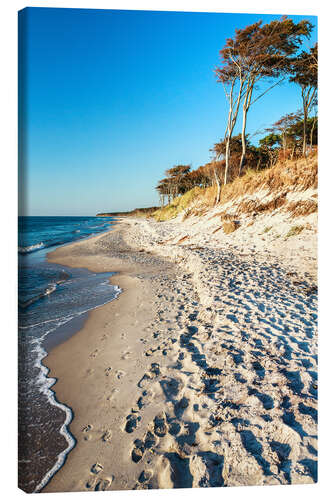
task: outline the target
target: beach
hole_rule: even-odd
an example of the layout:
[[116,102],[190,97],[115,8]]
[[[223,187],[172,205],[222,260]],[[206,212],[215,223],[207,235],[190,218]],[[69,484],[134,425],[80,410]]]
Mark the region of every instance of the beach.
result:
[[49,261],[71,267],[86,268],[94,272],[115,272],[110,281],[122,289],[118,298],[90,312],[82,329],[50,352],[43,361],[57,381],[53,388],[57,399],[72,409],[73,419],[68,428],[77,442],[64,465],[44,488],[42,492],[105,490],[312,483],[317,479],[316,245],[314,231],[305,231],[291,241],[277,242],[269,231],[251,245],[249,235],[224,235],[213,212],[209,222],[200,218],[162,223],[144,219],[122,218],[110,232],[64,246],[48,254]]

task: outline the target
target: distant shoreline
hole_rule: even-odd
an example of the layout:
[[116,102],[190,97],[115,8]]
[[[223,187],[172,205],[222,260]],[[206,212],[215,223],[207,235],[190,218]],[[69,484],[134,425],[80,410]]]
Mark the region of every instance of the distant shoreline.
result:
[[106,212],[98,213],[97,212],[96,217],[133,217],[144,216],[148,216],[161,208],[158,206],[153,207],[141,208],[137,208],[129,211],[119,212]]

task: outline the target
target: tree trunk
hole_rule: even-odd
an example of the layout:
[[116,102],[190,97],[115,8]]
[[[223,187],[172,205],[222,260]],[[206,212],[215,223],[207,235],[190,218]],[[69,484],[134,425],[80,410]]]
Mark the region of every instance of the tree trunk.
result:
[[246,139],[245,135],[246,125],[246,113],[247,113],[246,109],[243,108],[243,120],[241,136],[242,140],[242,151],[239,168],[239,176],[241,175],[246,153]]
[[307,112],[305,108],[304,107],[304,112],[303,129],[303,148],[302,152],[303,156],[305,156],[306,150],[306,130]]
[[219,203],[220,199],[221,185],[220,181],[216,172],[216,170],[214,167],[214,173],[215,179],[217,186],[217,193],[216,198],[215,205]]
[[225,167],[224,184],[225,185],[227,184],[228,180],[229,161],[230,159],[230,136],[228,136],[226,140],[226,150],[225,159],[226,163]]
[[311,128],[310,137],[310,145],[312,151],[313,138],[313,135],[315,124],[317,120],[317,117],[314,117],[313,123]]
[[286,158],[286,132],[287,131],[283,130],[282,135],[282,143],[283,147],[284,159]]
[[242,153],[240,161],[239,170],[239,176],[241,175],[243,166],[244,164],[246,152],[246,131],[247,115],[249,108],[251,104],[252,94],[254,85],[254,81],[251,77],[251,79],[248,83],[248,85],[243,105],[243,120],[241,137],[242,139]]
[[304,158],[306,151],[306,138],[307,124],[308,106],[307,99],[305,94],[305,90],[304,88],[302,92],[303,104],[303,144],[302,153]]

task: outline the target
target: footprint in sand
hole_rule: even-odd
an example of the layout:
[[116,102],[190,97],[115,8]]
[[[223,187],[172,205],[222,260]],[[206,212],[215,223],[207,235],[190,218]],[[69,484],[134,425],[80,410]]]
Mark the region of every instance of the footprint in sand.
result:
[[148,469],[149,470],[143,470],[139,476],[138,478],[138,482],[136,484],[134,488],[135,490],[144,489],[151,489],[153,485],[149,484],[149,482],[152,478],[153,477],[153,473],[152,471]]
[[115,388],[111,391],[111,393],[108,397],[107,395],[107,399],[106,397],[107,401],[111,401],[114,397],[117,392],[119,392],[119,389]]
[[91,438],[90,430],[91,432],[93,428],[94,427],[90,424],[87,424],[87,425],[83,427],[82,431],[85,435],[84,434],[84,439],[85,441],[89,441]]
[[138,408],[141,409],[146,406],[147,406],[154,396],[154,392],[153,391],[148,389],[149,390],[144,390],[138,400],[137,403]]
[[112,367],[109,367],[104,370],[106,376],[109,376],[112,370]]
[[121,359],[125,360],[129,358],[131,354],[131,352],[129,351],[124,351],[122,354]]
[[106,430],[108,431],[105,431],[101,438],[103,442],[110,442],[112,437],[112,434],[111,430]]
[[158,363],[152,363],[149,371],[145,373],[138,383],[138,387],[143,388],[147,382],[148,381],[155,378],[159,376],[161,372],[160,371],[160,367]]
[[137,463],[143,458],[144,450],[144,446],[142,442],[143,441],[137,440],[134,442],[135,446],[132,451],[132,460],[136,463]]
[[103,469],[103,465],[99,464],[101,463],[96,462],[96,463],[92,465],[91,469],[91,473],[96,474],[96,475],[100,473]]
[[128,433],[131,433],[137,428],[138,424],[141,420],[141,416],[134,413],[131,414],[126,417],[126,421],[127,420],[125,427],[125,431]]
[[84,426],[82,430],[82,432],[86,432],[84,433],[91,431],[93,428],[94,427],[90,424],[88,424]]
[[138,479],[139,482],[142,483],[149,482],[147,481],[151,480],[153,474],[151,470],[143,470],[140,475]]
[[161,437],[165,436],[168,431],[168,426],[166,420],[166,416],[164,412],[162,412],[154,417],[154,432],[157,436]]
[[94,476],[90,477],[92,478],[89,478],[86,484],[86,489],[90,490],[99,491],[103,491],[107,490],[110,486],[113,480],[113,477],[102,478],[98,478]]
[[94,489],[96,491],[105,491],[108,489],[112,482],[113,478],[100,478],[102,479],[98,480]]
[[116,376],[119,380],[125,376],[126,374],[127,373],[121,370],[117,370],[116,372]]
[[95,371],[95,370],[91,368],[86,371],[86,376],[91,376]]
[[136,463],[137,463],[142,459],[144,454],[146,450],[152,450],[152,448],[156,445],[157,441],[157,440],[153,433],[149,431],[147,431],[143,441],[139,439],[134,440],[134,445],[135,445],[132,451],[132,460]]
[[95,349],[89,356],[90,359],[94,359],[98,354],[99,353],[98,349]]

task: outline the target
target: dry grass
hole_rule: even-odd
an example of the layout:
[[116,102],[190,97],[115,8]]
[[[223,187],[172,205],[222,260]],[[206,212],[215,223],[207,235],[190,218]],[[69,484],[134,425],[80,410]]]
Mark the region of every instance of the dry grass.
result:
[[[269,202],[263,203],[258,199],[241,201],[237,209],[237,215],[244,213],[256,213],[271,212],[284,206],[287,202],[287,193],[291,191],[300,191],[317,187],[318,180],[317,165],[317,154],[315,153],[307,158],[286,161],[278,163],[271,168],[258,172],[249,169],[242,177],[236,178],[233,182],[222,187],[221,192],[220,204],[224,204],[242,197],[251,195],[262,190],[275,195]],[[177,198],[169,205],[156,211],[153,215],[156,220],[160,221],[172,219],[180,213],[185,210],[184,219],[190,216],[200,216],[206,214],[207,210],[215,205],[216,193],[216,185],[205,189],[197,187]],[[297,206],[290,204],[286,207],[295,217],[312,213],[317,209],[317,203],[297,202]],[[235,216],[222,212],[212,217],[221,216],[222,221],[232,220]]]
[[238,206],[237,213],[256,213],[271,212],[283,206],[286,202],[287,192],[279,193],[276,197],[269,201],[265,203],[260,203],[260,199],[254,200],[248,200],[241,202]]
[[185,209],[182,221],[186,220],[188,217],[192,216],[196,216],[200,217],[201,216],[206,215],[207,211],[207,207],[202,207],[202,206],[199,208],[194,207],[187,209]]
[[317,212],[318,208],[318,204],[316,201],[312,200],[304,200],[302,201],[301,201],[290,203],[286,206],[286,211],[290,212],[292,217],[297,217],[310,215],[311,214]]
[[185,214],[185,218],[189,216],[190,212],[189,208],[197,198],[201,195],[204,190],[203,188],[196,187],[191,190],[187,192],[182,196],[176,198],[168,205],[159,209],[151,215],[159,222],[169,220],[176,217],[183,211],[186,210]]
[[233,232],[239,228],[240,226],[240,224],[238,222],[234,221],[230,221],[223,223],[223,225],[222,226],[225,234],[229,234]]
[[220,215],[222,222],[227,221],[233,221],[235,217],[235,215],[231,215],[227,213],[221,213]]
[[[318,165],[316,153],[305,159],[301,159],[279,163],[269,169],[259,172],[248,170],[245,175],[234,180],[233,182],[222,187],[220,203],[222,204],[245,195],[253,194],[261,189],[266,189],[270,192],[275,191],[286,191],[286,188],[296,190],[305,190],[311,188],[316,188],[318,184],[318,174],[317,169]],[[205,202],[210,203],[215,200],[216,192],[216,187],[206,188],[204,199]]]

